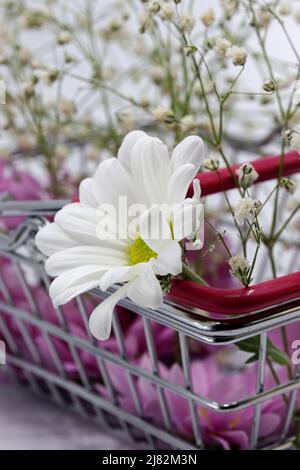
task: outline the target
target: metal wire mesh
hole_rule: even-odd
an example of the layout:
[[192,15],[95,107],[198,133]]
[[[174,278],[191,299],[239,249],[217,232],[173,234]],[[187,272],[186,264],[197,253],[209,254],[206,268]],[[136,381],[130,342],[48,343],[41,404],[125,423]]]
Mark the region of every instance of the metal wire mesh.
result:
[[[43,215],[52,214],[58,209],[57,204],[39,203],[21,208],[11,205],[10,214],[27,215],[15,229],[0,238],[0,337],[7,345],[7,368],[18,383],[27,384],[38,394],[45,394],[61,406],[67,406],[86,418],[94,420],[103,426],[120,427],[135,440],[148,448],[195,449],[210,448],[228,437],[230,431],[239,429],[236,423],[251,420],[251,426],[247,428],[250,448],[283,448],[292,445],[295,432],[294,416],[299,402],[300,367],[293,369],[292,376],[282,377],[280,383],[266,383],[266,371],[268,367],[267,344],[268,335],[277,328],[297,322],[300,308],[287,304],[281,305],[276,314],[262,315],[258,312],[242,319],[208,320],[203,312],[194,313],[183,306],[166,303],[160,311],[145,310],[125,299],[113,318],[113,340],[100,344],[91,336],[87,322],[92,306],[109,294],[95,290],[76,299],[72,304],[71,315],[69,305],[54,310],[48,296],[49,280],[44,270],[43,262],[33,243],[34,234],[44,222]],[[258,364],[252,368],[256,373],[255,389],[246,395],[230,400],[224,391],[224,401],[217,398],[214,389],[198,391],[192,365],[197,357],[206,357],[208,347],[213,362],[206,361],[207,369],[198,368],[200,383],[204,374],[209,377],[213,363],[221,365],[228,384],[236,369],[241,374],[241,364],[235,364],[235,345],[239,340],[260,335]],[[157,343],[157,328],[163,328],[163,335],[169,336],[181,373],[179,382],[169,373],[168,365],[162,365],[161,350]],[[267,408],[281,407],[280,419],[274,432],[267,434],[261,430]],[[140,362],[132,352],[134,341],[140,341],[142,336],[144,346],[143,357],[148,359]],[[128,325],[123,318],[140,319],[139,331],[128,337]],[[145,390],[150,398],[146,407],[141,394]],[[180,423],[180,411],[184,407],[186,423]],[[12,296],[12,286],[19,297]],[[12,278],[17,285],[10,285]]]

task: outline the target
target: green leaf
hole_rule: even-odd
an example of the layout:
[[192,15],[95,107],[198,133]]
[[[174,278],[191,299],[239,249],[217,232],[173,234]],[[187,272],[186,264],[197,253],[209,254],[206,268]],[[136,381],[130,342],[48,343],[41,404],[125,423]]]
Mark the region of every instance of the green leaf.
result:
[[[237,343],[237,347],[241,350],[245,352],[252,353],[253,355],[245,363],[252,363],[258,360],[259,356],[260,336],[256,336],[251,338],[241,341]],[[290,365],[290,360],[289,356],[278,348],[268,339],[267,342],[267,349],[266,353],[267,357],[277,364],[284,365]]]

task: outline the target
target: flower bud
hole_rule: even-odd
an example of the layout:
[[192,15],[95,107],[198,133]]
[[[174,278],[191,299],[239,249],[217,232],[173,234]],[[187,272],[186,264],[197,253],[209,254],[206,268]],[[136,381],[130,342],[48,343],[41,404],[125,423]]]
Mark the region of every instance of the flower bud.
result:
[[33,97],[35,93],[35,84],[38,83],[34,80],[33,80],[26,82],[22,87],[22,91],[24,95],[27,99],[29,99]]
[[274,92],[276,88],[276,85],[274,81],[272,80],[267,80],[263,85],[263,90],[267,92]]
[[257,172],[251,163],[244,163],[238,168],[237,173],[239,180],[240,186],[245,189],[252,185],[257,179],[259,176]]
[[71,39],[71,35],[69,31],[65,30],[64,30],[60,32],[57,38],[57,43],[60,45],[65,45],[69,43],[70,43]]
[[295,130],[291,130],[287,129],[288,130],[283,130],[281,134],[283,139],[289,143],[291,149],[297,151],[299,154],[300,152],[300,130],[294,129]]
[[151,0],[147,5],[147,10],[148,10],[150,14],[155,14],[159,12],[161,7],[158,1],[154,0]]
[[210,171],[214,171],[218,170],[220,163],[218,156],[214,155],[211,155],[210,157],[203,160],[203,165],[202,163],[203,168],[204,168]]
[[297,188],[297,183],[294,181],[286,177],[282,177],[280,181],[280,187],[284,188],[289,194],[294,194]]
[[280,3],[278,11],[279,15],[286,16],[290,15],[292,11],[291,5],[287,3]]
[[193,45],[190,44],[185,47],[186,55],[187,56],[189,57],[190,56],[194,55],[197,51],[197,47]]
[[231,57],[233,65],[242,66],[246,63],[247,57],[247,53],[246,48],[234,45],[228,49],[227,54]]
[[207,27],[211,26],[214,23],[215,19],[215,13],[213,9],[211,8],[209,8],[200,18],[203,24]]
[[230,41],[225,38],[217,38],[215,42],[214,49],[216,53],[219,57],[224,58],[231,47],[232,45]]
[[249,283],[249,279],[248,279],[251,267],[251,266],[248,260],[243,256],[239,254],[234,256],[229,260],[229,265],[231,269],[231,273],[233,276],[244,284],[248,284]]
[[159,106],[153,110],[152,113],[153,117],[158,121],[163,122],[167,124],[170,124],[174,122],[174,115],[172,111],[163,107]]
[[180,17],[179,21],[181,29],[186,32],[189,33],[194,29],[195,25],[195,19],[193,15],[189,13],[183,13]]

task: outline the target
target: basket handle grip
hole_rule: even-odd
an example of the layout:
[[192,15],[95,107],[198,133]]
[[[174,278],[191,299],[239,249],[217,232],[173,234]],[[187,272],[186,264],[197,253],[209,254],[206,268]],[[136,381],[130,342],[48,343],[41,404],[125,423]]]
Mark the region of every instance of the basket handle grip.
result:
[[[225,315],[254,313],[263,310],[273,311],[281,304],[294,301],[300,307],[300,271],[254,285],[247,288],[229,289],[224,289],[200,285],[191,281],[174,281],[169,295],[170,299],[213,313]],[[240,164],[231,165],[230,169],[226,168],[213,172],[199,173],[196,178],[200,180],[203,197],[208,195],[235,188],[236,182],[233,176]],[[250,162],[260,175],[254,184],[277,178],[279,166],[281,161],[281,156],[270,156]],[[296,152],[285,153],[282,163],[282,176],[289,176],[300,171],[300,155]],[[192,187],[189,187],[189,196],[192,192]]]
[[[235,164],[228,168],[223,168],[217,171],[198,173],[197,178],[200,182],[202,195],[205,196],[236,188],[236,182],[232,175],[235,175],[237,170],[241,164]],[[265,181],[277,178],[279,165],[281,160],[281,156],[270,156],[251,161],[251,162],[256,171],[258,172],[259,176],[255,183],[256,184]],[[300,155],[296,152],[289,152],[284,155],[282,163],[282,176],[289,176],[300,171]],[[192,195],[192,184],[189,189],[189,195]]]

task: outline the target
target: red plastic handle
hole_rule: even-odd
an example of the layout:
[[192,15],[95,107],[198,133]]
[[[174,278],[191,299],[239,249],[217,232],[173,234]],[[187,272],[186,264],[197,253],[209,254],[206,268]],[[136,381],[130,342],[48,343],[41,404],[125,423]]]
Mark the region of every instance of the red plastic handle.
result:
[[203,286],[190,281],[174,281],[169,296],[171,300],[179,301],[191,306],[199,308],[212,313],[231,315],[232,314],[244,314],[253,312],[277,305],[281,303],[294,300],[300,298],[300,273],[298,272],[250,286],[249,288],[229,289],[225,289]]
[[[206,196],[220,192],[232,189],[236,187],[236,183],[232,175],[235,175],[237,169],[242,164],[235,164],[230,167],[231,171],[227,168],[223,168],[215,172],[209,172],[199,173],[197,176],[201,184],[201,192],[203,196]],[[255,182],[255,184],[272,179],[277,178],[280,161],[280,156],[272,156],[266,157],[251,162],[253,166],[259,174],[258,178]],[[290,152],[284,155],[282,165],[282,176],[289,176],[300,171],[300,155],[296,152]],[[188,191],[190,196],[192,193],[192,184]]]
[[[300,305],[300,272],[297,272],[251,286],[247,288],[229,289],[225,289],[203,286],[190,281],[174,281],[169,296],[171,300],[178,301],[183,303],[212,313],[229,315],[234,314],[244,314],[254,312],[268,308],[276,307],[276,305],[289,301],[298,300]],[[234,188],[236,184],[231,172],[235,173],[239,165],[233,165],[230,170],[226,168],[215,172],[200,173],[197,176],[201,183],[202,195],[205,196]],[[267,157],[251,162],[259,175],[256,183],[272,179],[278,177],[278,170],[280,162],[280,156]],[[300,155],[296,152],[291,152],[284,155],[282,176],[288,176],[300,171]]]

